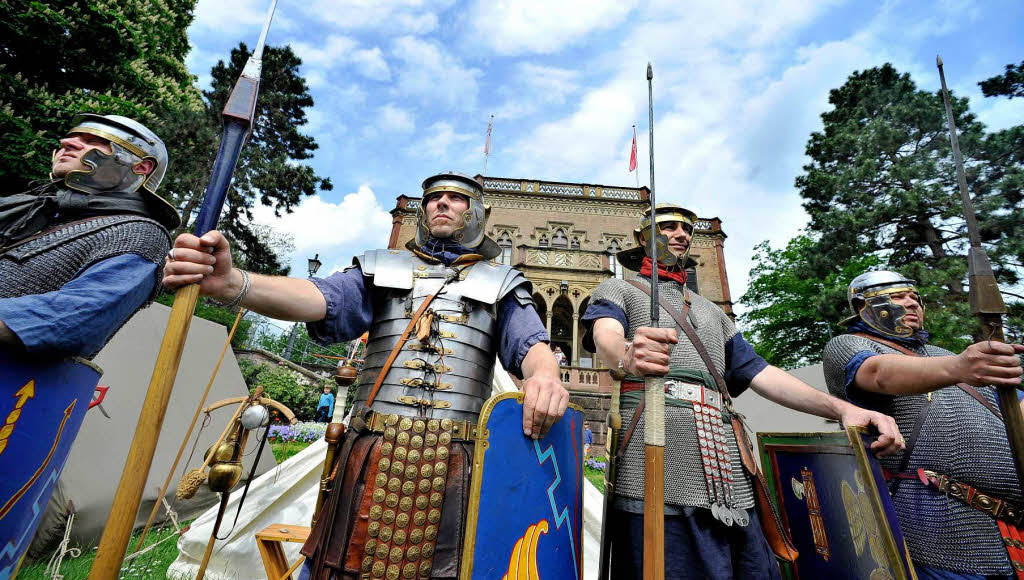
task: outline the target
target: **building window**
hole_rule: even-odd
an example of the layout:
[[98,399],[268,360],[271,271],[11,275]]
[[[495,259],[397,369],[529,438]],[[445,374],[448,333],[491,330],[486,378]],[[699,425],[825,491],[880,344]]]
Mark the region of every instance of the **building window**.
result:
[[549,243],[546,234],[542,234],[539,240],[538,245],[541,247],[548,247]]
[[555,232],[551,240],[551,248],[568,248],[568,240],[563,230],[559,229],[555,231]]
[[609,265],[614,278],[621,279],[623,278],[623,270],[617,259],[617,254],[621,248],[616,240],[612,240],[609,244],[607,250],[609,254]]
[[574,236],[571,241],[570,246],[570,248],[576,250],[580,249],[580,242],[578,237]]
[[697,273],[695,268],[689,268],[686,270],[687,278],[686,285],[689,290],[695,293],[699,293],[698,290]]
[[501,253],[498,260],[500,264],[512,265],[512,240],[506,231],[498,238],[497,242],[501,249]]

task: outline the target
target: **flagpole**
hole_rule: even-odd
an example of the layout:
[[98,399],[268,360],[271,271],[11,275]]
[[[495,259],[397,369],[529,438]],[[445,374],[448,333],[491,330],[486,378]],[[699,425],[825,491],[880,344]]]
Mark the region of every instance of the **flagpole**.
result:
[[487,162],[488,164],[490,146],[494,115],[492,114],[490,117],[489,125],[488,126],[486,139],[484,151],[485,155],[485,160],[483,172],[483,175],[486,175],[487,169]]

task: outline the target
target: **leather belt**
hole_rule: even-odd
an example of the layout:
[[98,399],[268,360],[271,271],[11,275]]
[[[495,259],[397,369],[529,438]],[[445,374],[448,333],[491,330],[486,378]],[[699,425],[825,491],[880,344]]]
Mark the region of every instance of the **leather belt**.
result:
[[468,442],[475,442],[477,438],[477,423],[465,420],[456,420],[448,418],[440,419],[425,419],[421,417],[398,415],[371,411],[366,414],[365,422],[367,431],[384,434],[387,428],[394,426],[400,419],[408,418],[413,420],[417,419],[435,421],[440,421],[440,426],[443,431],[448,431],[446,423],[451,425],[452,440]]
[[927,485],[932,485],[942,492],[952,497],[959,499],[971,507],[1016,527],[1021,527],[1024,512],[1017,506],[1004,500],[980,492],[975,488],[967,484],[957,481],[946,475],[928,470],[918,469],[918,477]]

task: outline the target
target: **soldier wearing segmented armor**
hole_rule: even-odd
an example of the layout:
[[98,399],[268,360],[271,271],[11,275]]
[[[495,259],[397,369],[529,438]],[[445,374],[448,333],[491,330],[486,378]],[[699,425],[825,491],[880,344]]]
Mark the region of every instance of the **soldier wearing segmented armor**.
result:
[[338,450],[337,467],[326,502],[302,551],[307,558],[301,577],[318,580],[364,578],[454,578],[459,575],[477,417],[492,388],[495,354],[508,372],[524,379],[524,435],[539,439],[565,411],[569,395],[558,380],[558,368],[532,299],[531,284],[516,269],[488,261],[500,254],[500,246],[484,235],[485,213],[482,188],[476,179],[446,172],[426,179],[417,218],[417,233],[404,250],[372,250],[356,258],[352,266],[325,279],[298,280],[251,275],[232,268],[226,241],[215,231],[200,238],[184,235],[176,239],[175,260],[167,264],[167,286],[200,281],[201,291],[277,318],[306,321],[311,337],[322,343],[344,342],[370,331],[349,429]]
[[[895,272],[879,271],[859,275],[850,283],[847,296],[853,315],[844,321],[850,332],[832,339],[824,349],[824,371],[830,392],[862,406],[892,415],[908,438],[906,451],[881,460],[889,475],[890,492],[919,578],[959,578],[1010,577],[1024,568],[1015,532],[1024,504],[1004,426],[999,415],[996,389],[990,385],[1020,385],[1022,369],[1019,355],[1024,347],[985,341],[970,346],[958,355],[930,344],[924,328],[925,308],[913,281]],[[956,498],[969,495],[974,499],[973,506]],[[1006,546],[1019,550],[1011,559]]]
[[[604,525],[610,530],[612,551],[611,576],[617,580],[643,577],[644,426],[642,410],[644,376],[666,375],[664,493],[666,578],[778,578],[779,572],[754,509],[753,479],[743,468],[737,435],[731,423],[732,408],[729,400],[750,387],[763,396],[793,409],[839,420],[848,425],[877,425],[882,435],[872,448],[888,453],[903,445],[892,419],[877,413],[866,412],[814,389],[763,360],[741,336],[732,321],[717,305],[686,288],[686,268],[693,264],[689,256],[695,213],[675,205],[659,204],[655,217],[666,246],[658,254],[672,253],[674,265],[658,264],[660,297],[691,325],[729,392],[722,393],[712,370],[667,309],[662,308],[659,328],[650,328],[651,298],[647,292],[629,281],[612,278],[599,285],[583,318],[588,330],[583,344],[628,374],[622,382],[622,454],[618,469],[613,509]],[[634,282],[649,290],[653,260],[647,253],[651,218],[645,218],[633,234],[639,247],[618,253],[620,264],[639,273]]]

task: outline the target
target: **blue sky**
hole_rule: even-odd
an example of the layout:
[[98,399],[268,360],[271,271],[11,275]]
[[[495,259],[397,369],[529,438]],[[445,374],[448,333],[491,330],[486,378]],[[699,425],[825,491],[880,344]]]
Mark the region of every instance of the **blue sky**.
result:
[[[625,185],[637,183],[627,169],[633,124],[637,125],[641,184],[648,183],[646,62],[654,63],[656,185],[659,200],[683,204],[705,217],[720,216],[727,235],[726,256],[734,300],[745,291],[753,245],[768,238],[778,247],[795,235],[808,221],[792,183],[806,161],[803,150],[810,133],[820,128],[829,89],[840,86],[852,71],[891,62],[924,89],[938,89],[935,55],[941,52],[952,91],[970,97],[973,109],[992,130],[1024,122],[1024,99],[983,99],[976,83],[1024,59],[1024,3],[1009,1],[968,2],[736,1],[693,2],[612,0],[560,1],[280,0],[268,44],[290,44],[304,62],[303,69],[315,101],[306,130],[321,146],[311,165],[334,182],[335,190],[305,201],[294,214],[276,220],[270,211],[259,211],[259,219],[295,236],[294,273],[305,272],[305,258],[319,251],[327,272],[348,265],[353,254],[386,244],[394,198],[401,193],[417,195],[423,178],[439,171],[482,172],[484,138],[490,114],[496,115],[487,175]],[[193,48],[186,63],[205,89],[211,66],[240,41],[255,45],[268,0],[199,0],[189,35]]]

